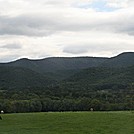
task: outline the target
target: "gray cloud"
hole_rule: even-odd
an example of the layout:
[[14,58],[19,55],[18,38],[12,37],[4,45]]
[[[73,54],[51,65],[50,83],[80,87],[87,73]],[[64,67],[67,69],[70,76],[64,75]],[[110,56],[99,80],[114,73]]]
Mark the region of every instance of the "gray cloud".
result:
[[6,17],[1,16],[0,19],[0,34],[3,35],[17,35],[34,36],[43,36],[43,35],[45,36],[49,34],[51,34],[51,30],[50,25],[53,25],[49,23],[53,22],[48,20],[50,19],[44,19],[44,20],[40,17],[35,17],[31,15],[27,16],[28,15],[24,16],[26,15],[22,16],[24,15],[15,17],[10,17],[6,16]]
[[21,49],[23,47],[19,44],[7,44],[2,46],[1,47],[1,48],[12,49]]
[[120,49],[120,51],[122,51],[132,48],[132,46],[133,44],[125,42],[126,41],[123,41],[116,39],[110,42],[110,40],[105,40],[105,42],[100,39],[96,40],[98,41],[90,41],[86,43],[86,42],[82,44],[83,43],[70,45],[65,45],[64,49],[63,47],[63,52],[71,54],[77,54],[81,55],[79,54],[95,53],[102,53],[102,52],[106,53],[111,51],[114,55],[114,53],[118,53]]
[[64,48],[63,51],[63,52],[67,53],[76,54],[80,54],[88,52],[88,49],[86,47],[80,46],[68,46]]
[[134,33],[134,13],[129,14],[129,17],[127,13],[121,13],[119,12],[108,15],[104,13],[105,14],[102,13],[99,17],[97,13],[94,13],[94,15],[87,15],[84,17],[80,16],[76,16],[75,11],[71,16],[68,12],[65,16],[64,12],[59,15],[58,14],[59,12],[56,13],[52,12],[53,13],[39,14],[34,14],[22,15],[14,17],[4,16],[0,16],[0,35],[15,35],[34,36],[47,36],[53,34],[57,32],[62,32],[66,31],[70,32],[83,31],[89,31],[93,30],[100,31],[105,31],[114,32],[125,33],[133,35]]

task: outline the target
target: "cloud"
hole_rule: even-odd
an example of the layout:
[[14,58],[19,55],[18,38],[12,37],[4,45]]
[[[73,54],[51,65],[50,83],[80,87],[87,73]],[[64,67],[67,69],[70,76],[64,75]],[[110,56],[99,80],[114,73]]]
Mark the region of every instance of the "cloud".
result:
[[46,36],[50,34],[51,34],[51,27],[50,29],[51,24],[49,23],[53,23],[53,22],[49,20],[50,19],[46,17],[46,19],[42,19],[41,16],[35,15],[35,18],[34,15],[20,15],[22,16],[13,17],[3,16],[5,17],[1,16],[0,19],[0,34],[3,35],[16,35],[33,36]]
[[88,51],[89,50],[85,47],[81,46],[76,46],[78,45],[74,46],[70,45],[72,46],[66,46],[63,50],[63,52],[68,53],[74,54],[78,54],[87,53]]
[[[41,14],[33,14],[21,15],[14,17],[4,16],[0,16],[0,35],[14,35],[35,36],[48,36],[54,34],[58,32],[72,32],[79,31],[77,32],[86,31],[93,31],[91,30],[114,32],[119,32],[133,35],[134,33],[134,10],[126,11],[118,11],[110,14],[106,13],[101,13],[84,11],[75,10],[73,11],[68,11],[67,9],[66,14],[63,10],[61,13],[58,10],[57,13],[52,12]],[[59,12],[60,16],[57,16]],[[79,16],[76,14],[79,13]]]
[[[56,1],[57,0],[53,0],[47,1],[49,0],[42,1],[44,0],[39,0],[38,2],[34,0],[31,4],[32,1],[20,0],[20,2],[17,1],[11,2],[8,0],[6,0],[4,5],[4,0],[3,2],[2,0],[4,7],[6,3],[10,9],[10,5],[16,4],[13,14],[15,11],[19,14],[14,15],[8,14],[9,13],[7,10],[7,15],[0,15],[0,35],[8,35],[29,36],[50,36],[53,34],[57,34],[57,32],[74,32],[93,31],[91,30],[100,31],[117,32],[127,34],[134,35],[134,9],[132,8],[125,8],[109,13],[108,10],[111,10],[111,8],[105,7],[106,5],[110,7],[110,3],[121,5],[124,3],[129,6],[132,2],[131,0],[127,1],[123,0],[123,1],[118,0],[113,2],[112,0],[108,1],[109,0],[103,0],[98,2],[98,0],[88,0],[90,1],[84,0],[77,0],[79,1],[73,0],[66,1],[62,0]],[[89,8],[88,9],[84,9],[76,8],[78,4],[81,6],[86,6],[90,5]],[[105,10],[107,12],[97,12],[92,9],[95,9],[98,8],[101,10]],[[21,6],[22,5],[21,11],[19,13],[17,5]],[[66,5],[66,4],[71,6],[63,7],[62,8],[61,4]],[[33,8],[29,5],[33,4]],[[55,6],[49,6],[47,5],[57,5]],[[30,7],[30,11],[28,7],[28,5]],[[6,9],[10,10],[7,7]],[[74,3],[73,5],[71,4]],[[103,3],[101,4],[98,3]]]
[[128,1],[124,0],[120,1],[122,0],[115,0],[117,1],[109,0],[110,1],[107,0],[107,6],[114,8],[126,8],[128,5]]
[[123,35],[121,35],[117,33],[106,33],[90,32],[92,33],[78,34],[77,33],[77,37],[73,37],[74,40],[69,41],[65,44],[63,46],[63,52],[70,54],[74,55],[72,56],[79,55],[88,55],[101,56],[99,55],[108,56],[106,55],[110,56],[114,54],[116,54],[125,51],[133,51],[134,49],[133,41],[134,41],[133,37],[132,37],[128,35],[121,34]]
[[[86,55],[109,56],[116,54],[123,51],[134,51],[134,44],[133,46],[134,38],[134,0],[70,0],[19,0],[0,0],[0,57],[6,61],[11,60],[10,56],[14,58],[26,57],[27,58],[42,58],[50,56],[82,56]],[[98,8],[100,10],[95,10]]]
[[5,45],[4,45],[0,48],[13,49],[21,49],[23,47],[19,44],[7,44]]
[[10,55],[1,56],[0,58],[0,62],[9,62],[14,61],[14,60],[19,58],[21,56],[16,54],[17,55],[8,54]]

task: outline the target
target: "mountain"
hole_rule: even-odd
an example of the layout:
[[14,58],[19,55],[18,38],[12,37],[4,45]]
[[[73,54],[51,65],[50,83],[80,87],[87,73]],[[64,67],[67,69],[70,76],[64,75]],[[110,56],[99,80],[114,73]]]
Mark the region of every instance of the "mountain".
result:
[[[105,83],[109,84],[113,84],[126,83],[130,83],[134,81],[133,78],[134,54],[134,52],[126,52],[128,53],[123,53],[111,58],[95,57],[69,57],[71,58],[63,57],[57,57],[47,58],[39,60],[32,60],[24,58],[12,62],[6,63],[0,63],[0,88],[42,88],[53,84],[59,82],[61,85],[66,83],[70,83],[74,86],[83,85],[83,87],[87,87],[93,85],[106,85]],[[63,84],[61,81],[63,81],[64,80]],[[68,84],[65,86],[69,86]]]
[[55,81],[45,76],[40,74],[40,73],[35,72],[29,69],[19,67],[5,66],[4,67],[0,67],[0,88],[13,89],[19,89],[36,88],[40,88],[48,86],[50,84],[55,83]]
[[134,110],[134,102],[132,98],[134,97],[134,53],[123,53],[111,58],[82,57],[69,58],[61,57],[49,58],[38,60],[20,59],[12,62],[0,64],[0,109],[4,110],[7,113],[16,112],[14,113],[23,112],[35,112],[58,111],[58,112],[65,111],[87,111],[92,108],[96,111],[112,111],[116,110],[120,111],[125,110]]
[[54,82],[60,81],[69,77],[78,72],[82,69],[90,67],[96,66],[106,60],[106,58],[96,58],[88,57],[68,58],[60,58],[56,57],[54,58],[48,58],[40,60],[30,60],[25,58],[23,59],[19,59],[19,60],[7,63],[1,63],[0,66],[0,88],[20,88],[18,89],[25,88],[34,88],[38,87],[38,88],[42,87],[42,88],[50,85],[56,83]]
[[134,52],[125,52],[127,53],[118,54],[120,55],[111,58],[95,57],[60,57],[54,57],[37,60],[32,60],[25,58],[17,60],[12,62],[6,63],[0,63],[0,66],[11,66],[27,68],[40,73],[53,72],[55,72],[63,70],[73,70],[86,69],[86,68],[102,66],[109,67],[124,67],[134,65]]
[[[65,57],[54,57],[50,58],[47,58],[39,60],[30,60],[25,58],[23,59],[16,60],[16,61],[3,64],[4,65],[19,67],[23,67],[28,68],[41,73],[46,72],[54,72],[60,70],[70,70],[83,69],[91,67],[95,67],[98,66],[106,60],[108,58],[92,57],[73,57],[69,58]],[[2,65],[1,63],[0,65]]]
[[126,53],[122,53],[117,56],[111,58],[107,60],[102,63],[102,66],[107,67],[126,67],[134,65],[134,52],[124,52]]
[[39,73],[42,75],[46,75],[51,78],[57,80],[57,81],[65,79],[78,72],[79,70],[84,69],[91,67],[95,67],[98,66],[104,62],[107,58],[103,58],[95,57],[97,58],[91,57],[73,57],[69,58],[63,57],[51,57],[53,58],[49,58],[38,60],[33,60],[25,59],[27,58],[17,60],[12,62],[6,63],[1,63],[0,66],[8,66],[17,67],[26,68]]
[[134,66],[130,66],[132,67],[124,68],[111,68],[101,67],[91,68],[83,70],[80,72],[74,75],[68,79],[64,81],[62,86],[65,87],[76,89],[83,89],[87,88],[92,89],[112,89],[117,88],[115,89],[121,88],[125,88],[129,85],[133,85],[134,83]]

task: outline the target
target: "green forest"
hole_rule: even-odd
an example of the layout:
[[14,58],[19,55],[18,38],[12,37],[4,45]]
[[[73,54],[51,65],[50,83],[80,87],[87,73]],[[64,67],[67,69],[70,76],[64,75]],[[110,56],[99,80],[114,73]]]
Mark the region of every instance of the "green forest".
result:
[[23,112],[36,112],[57,111],[88,111],[92,108],[96,111],[100,111],[127,110],[133,110],[134,108],[134,86],[130,85],[126,89],[110,90],[95,90],[97,91],[92,90],[82,89],[83,90],[79,89],[73,90],[75,89],[64,90],[63,88],[56,86],[58,87],[49,88],[42,90],[43,89],[33,90],[25,90],[21,91],[15,90],[7,91],[1,90],[0,93],[0,107],[1,111],[2,109],[7,113],[16,112],[14,113]]
[[134,53],[126,53],[112,58],[93,58],[89,57],[77,58],[54,58],[46,59],[39,61],[32,61],[27,59],[23,59],[10,63],[0,64],[0,110],[4,110],[4,112],[9,113],[32,112],[62,111],[89,111],[92,109],[95,111],[111,111],[130,110],[134,110]]

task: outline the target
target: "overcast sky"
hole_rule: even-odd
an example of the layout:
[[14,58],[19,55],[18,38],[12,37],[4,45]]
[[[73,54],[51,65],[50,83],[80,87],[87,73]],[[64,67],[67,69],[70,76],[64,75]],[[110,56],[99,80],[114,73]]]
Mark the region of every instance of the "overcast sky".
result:
[[6,62],[18,59],[19,58],[26,58],[35,59],[48,57],[59,56],[94,56],[109,57],[114,56],[122,52],[130,51],[134,53],[134,0],[0,0],[0,62]]

